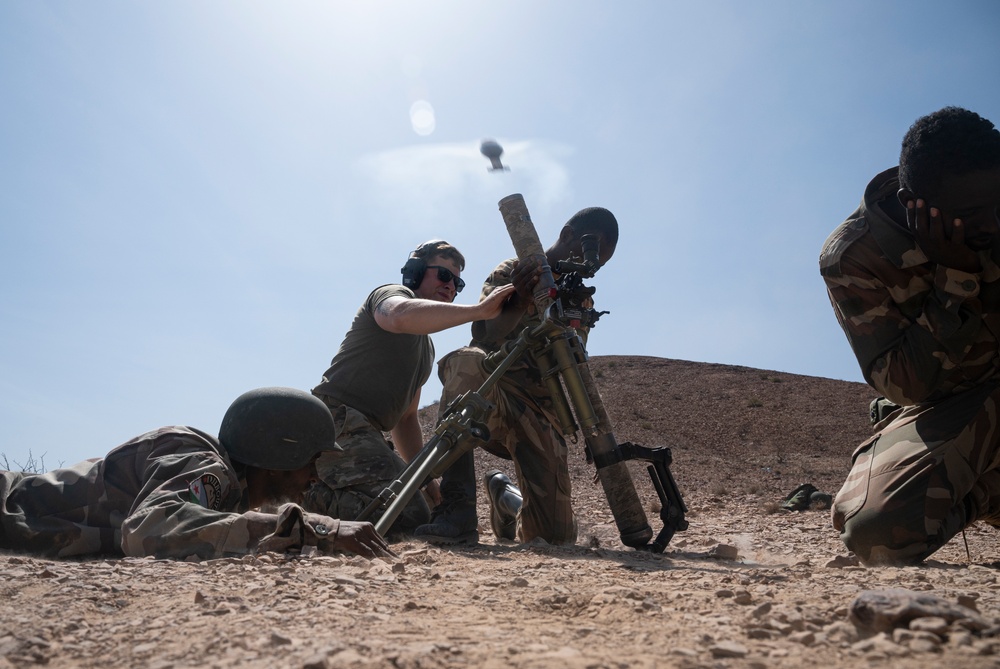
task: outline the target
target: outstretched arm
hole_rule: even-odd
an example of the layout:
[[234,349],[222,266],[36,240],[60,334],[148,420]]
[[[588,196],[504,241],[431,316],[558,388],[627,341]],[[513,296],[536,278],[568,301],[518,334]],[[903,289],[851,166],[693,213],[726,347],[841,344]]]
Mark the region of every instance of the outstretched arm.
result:
[[504,303],[511,294],[513,287],[495,291],[485,299],[474,305],[462,305],[417,298],[410,299],[399,296],[390,297],[379,303],[374,312],[374,317],[379,327],[391,333],[425,335],[435,333],[452,327],[479,320],[491,319],[500,313]]

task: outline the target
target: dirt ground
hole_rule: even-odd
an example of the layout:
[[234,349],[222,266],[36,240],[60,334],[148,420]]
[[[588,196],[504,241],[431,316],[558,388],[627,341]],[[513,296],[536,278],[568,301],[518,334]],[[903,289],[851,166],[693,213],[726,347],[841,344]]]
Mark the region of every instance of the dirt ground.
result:
[[[576,547],[498,544],[490,532],[485,497],[480,494],[480,546],[445,549],[410,540],[394,544],[398,561],[270,555],[196,563],[146,560],[51,561],[0,553],[0,667],[42,665],[92,667],[371,667],[375,668],[536,667],[604,668],[647,667],[715,668],[1000,667],[999,533],[991,527],[974,527],[917,568],[866,568],[858,565],[831,529],[828,510],[780,511],[777,505],[803,481],[835,494],[855,446],[870,433],[866,406],[875,393],[865,385],[747,368],[652,358],[608,356],[595,358],[591,366],[620,441],[673,448],[673,473],[689,506],[689,530],[677,534],[662,555],[623,548],[606,501],[579,446],[572,447],[571,466],[581,536]],[[854,600],[861,592],[900,588],[979,611],[981,625],[932,619],[871,635],[848,617]],[[642,467],[631,470],[655,531],[659,529],[657,498]],[[511,470],[509,463],[481,453],[478,467]],[[428,428],[437,411],[430,406],[424,415]]]

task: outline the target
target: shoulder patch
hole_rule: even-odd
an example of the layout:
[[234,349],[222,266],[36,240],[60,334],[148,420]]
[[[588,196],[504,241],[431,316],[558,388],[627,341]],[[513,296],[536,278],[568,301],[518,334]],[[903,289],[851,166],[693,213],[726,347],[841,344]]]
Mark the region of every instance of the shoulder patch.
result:
[[192,481],[189,485],[192,501],[210,510],[220,510],[222,503],[222,487],[220,479],[215,474],[207,473]]

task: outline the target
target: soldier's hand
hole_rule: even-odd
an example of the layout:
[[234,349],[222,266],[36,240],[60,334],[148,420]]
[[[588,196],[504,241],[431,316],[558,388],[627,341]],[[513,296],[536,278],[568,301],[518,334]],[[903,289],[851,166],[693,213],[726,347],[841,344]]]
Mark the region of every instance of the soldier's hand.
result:
[[533,291],[541,275],[546,260],[544,256],[531,256],[516,261],[510,276],[519,297],[526,305],[533,302]]
[[367,558],[382,557],[394,558],[398,557],[390,548],[382,536],[378,533],[370,522],[346,521],[341,521],[336,538],[329,540],[325,548],[352,552]]
[[513,285],[506,285],[495,289],[478,304],[479,313],[476,320],[491,320],[499,315],[503,310],[504,306],[509,298],[513,296],[515,289]]
[[946,222],[937,207],[928,207],[924,199],[908,200],[906,210],[907,226],[914,236],[919,247],[931,261],[942,266],[972,273],[982,272],[982,267],[977,253],[964,243],[964,227],[960,218]]

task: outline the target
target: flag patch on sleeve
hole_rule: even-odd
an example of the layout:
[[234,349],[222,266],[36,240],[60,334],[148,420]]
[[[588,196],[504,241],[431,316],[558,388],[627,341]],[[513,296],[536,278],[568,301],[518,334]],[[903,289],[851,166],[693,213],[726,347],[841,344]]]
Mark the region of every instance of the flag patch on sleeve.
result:
[[208,509],[215,510],[220,510],[223,498],[221,481],[215,474],[208,473],[202,475],[189,484],[189,490],[191,494],[192,501]]

